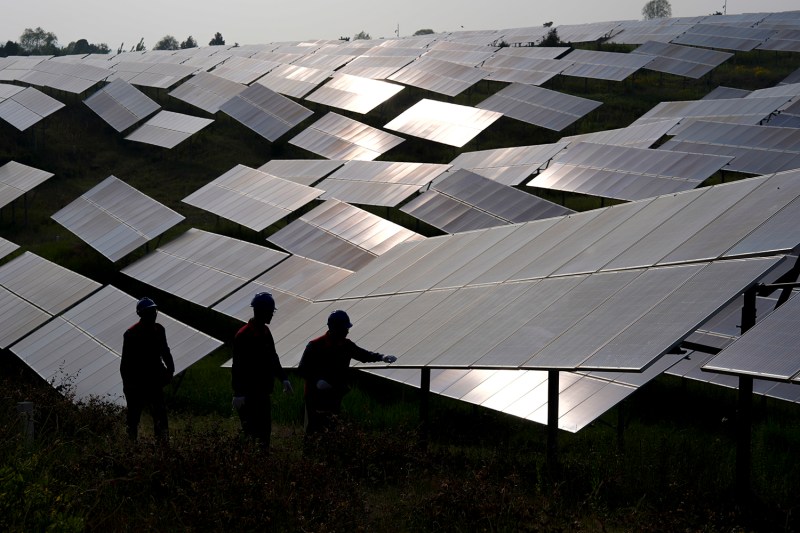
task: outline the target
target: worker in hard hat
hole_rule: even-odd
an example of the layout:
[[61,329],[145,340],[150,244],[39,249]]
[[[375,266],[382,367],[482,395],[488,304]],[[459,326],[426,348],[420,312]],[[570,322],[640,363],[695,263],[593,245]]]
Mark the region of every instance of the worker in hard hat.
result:
[[138,427],[143,409],[148,408],[153,418],[155,436],[165,441],[168,437],[168,421],[163,389],[172,379],[175,369],[174,363],[166,337],[165,328],[157,321],[157,306],[151,298],[145,297],[136,302],[136,312],[140,320],[124,332],[120,369],[127,408],[126,420],[128,437],[134,441],[138,439]]
[[374,362],[394,363],[397,357],[390,355],[385,355],[367,350],[358,346],[347,337],[352,324],[347,313],[342,310],[335,310],[329,316],[327,322],[328,330],[324,335],[309,342],[306,347],[298,368],[299,372],[305,381],[305,429],[307,435],[330,427],[336,416],[340,413],[342,399],[349,389],[348,380],[348,372],[352,358],[363,363]]
[[293,392],[291,383],[279,360],[269,325],[276,310],[275,300],[271,294],[266,292],[259,292],[250,301],[254,316],[235,334],[232,369],[233,407],[239,415],[243,432],[247,435],[257,439],[264,449],[269,450],[271,427],[271,395],[274,385],[274,379],[281,380],[285,394]]

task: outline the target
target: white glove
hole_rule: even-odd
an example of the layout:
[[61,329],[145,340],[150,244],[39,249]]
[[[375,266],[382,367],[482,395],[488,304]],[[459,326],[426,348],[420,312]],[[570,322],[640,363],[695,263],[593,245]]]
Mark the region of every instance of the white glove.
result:
[[389,364],[394,363],[397,359],[397,357],[392,355],[383,355],[382,357],[382,361]]
[[235,410],[239,410],[245,403],[245,397],[241,396],[237,396],[232,398],[232,406]]
[[329,390],[333,388],[327,381],[321,379],[317,381],[316,386],[318,390]]
[[286,393],[294,393],[293,388],[291,382],[288,380],[284,380],[283,383],[283,392]]

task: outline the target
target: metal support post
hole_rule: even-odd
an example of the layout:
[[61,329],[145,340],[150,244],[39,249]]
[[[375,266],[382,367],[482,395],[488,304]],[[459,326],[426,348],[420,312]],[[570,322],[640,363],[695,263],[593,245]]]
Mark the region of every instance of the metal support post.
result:
[[559,401],[559,371],[551,369],[548,373],[548,419],[547,460],[548,468],[554,471],[557,466],[558,460],[558,423]]
[[429,368],[421,368],[420,395],[420,403],[419,408],[420,424],[419,447],[426,451],[428,445],[429,429],[429,405],[431,373]]

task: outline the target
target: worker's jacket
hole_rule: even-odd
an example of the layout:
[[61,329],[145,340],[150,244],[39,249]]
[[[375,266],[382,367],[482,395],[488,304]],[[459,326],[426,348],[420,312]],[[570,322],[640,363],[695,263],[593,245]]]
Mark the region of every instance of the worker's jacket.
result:
[[382,355],[360,347],[347,338],[335,338],[328,331],[324,335],[309,342],[306,347],[298,367],[299,374],[306,380],[305,393],[307,398],[318,394],[316,384],[319,380],[324,380],[334,388],[330,393],[342,396],[348,391],[348,374],[351,360],[354,359],[361,362],[376,362],[381,361]]
[[168,383],[175,370],[174,362],[167,341],[164,327],[158,323],[147,324],[140,321],[129,328],[123,335],[123,346],[120,367],[120,372],[123,382],[123,387],[126,393],[158,388]]
[[232,386],[234,395],[252,399],[268,396],[272,393],[275,379],[283,381],[289,378],[282,367],[276,351],[273,338],[267,325],[259,323],[252,319],[239,330],[235,336],[232,369]]

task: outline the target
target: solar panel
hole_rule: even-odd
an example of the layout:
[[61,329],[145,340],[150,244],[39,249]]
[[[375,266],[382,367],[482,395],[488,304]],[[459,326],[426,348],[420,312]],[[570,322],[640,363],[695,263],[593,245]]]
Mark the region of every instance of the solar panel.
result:
[[261,171],[281,178],[308,186],[312,186],[331,173],[342,166],[343,161],[321,160],[309,160],[305,159],[297,160],[280,160],[272,159],[257,169]]
[[275,141],[294,127],[313,114],[310,110],[260,84],[254,84],[220,106],[220,110],[232,117],[271,142]]
[[23,131],[60,109],[65,105],[32,87],[28,87],[0,101],[0,118],[6,121],[19,130]]
[[41,170],[13,161],[10,161],[4,165],[0,166],[0,208],[4,207],[45,181],[52,177],[52,173]]
[[118,78],[83,101],[87,106],[117,131],[120,132],[127,129],[159,109],[159,105],[126,81]]
[[689,27],[699,21],[701,17],[696,17],[691,19],[671,18],[662,18],[647,20],[633,20],[621,21],[617,28],[619,32],[609,39],[609,43],[632,44],[643,44],[649,41],[664,42],[668,42],[682,33]]
[[692,189],[727,164],[733,157],[685,153],[674,153],[669,157],[664,157],[665,151],[588,143],[576,143],[555,157],[550,166],[527,184],[531,187],[562,190],[625,200],[637,200]]
[[402,90],[402,86],[382,81],[359,77],[346,74],[340,74],[324,85],[310,94],[305,98],[309,101],[362,114],[368,113],[376,107],[383,103]]
[[702,99],[705,100],[728,99],[739,98],[743,98],[749,95],[752,91],[727,87],[719,86],[705,95]]
[[216,113],[223,104],[246,89],[245,85],[228,80],[207,72],[200,72],[171,91],[169,95],[174,97],[210,113]]
[[422,236],[370,213],[336,200],[329,200],[268,237],[268,241],[291,253],[350,270],[357,270],[401,242],[425,239]]
[[[791,97],[785,96],[775,96],[762,98],[737,98],[672,102],[662,102],[636,120],[632,125],[640,125],[668,119],[681,119],[681,124],[685,126],[693,120],[699,119],[744,124],[759,124],[788,103]],[[677,133],[674,129],[672,133]]]
[[341,201],[357,204],[394,207],[407,199],[447,170],[449,165],[422,163],[359,161],[348,161],[316,186],[325,191],[320,198],[325,200],[334,198]]
[[388,78],[393,74],[406,66],[419,56],[419,54],[411,56],[399,56],[395,57],[387,56],[361,56],[356,58],[336,72],[340,74],[347,74],[377,80],[384,80]]
[[475,107],[501,113],[509,117],[556,131],[563,129],[601,105],[599,102],[553,91],[539,87],[515,83],[499,91],[480,103]]
[[423,99],[384,126],[385,128],[425,139],[457,147],[463,146],[501,117],[501,113],[427,99]]
[[630,126],[622,128],[564,137],[560,138],[562,142],[569,143],[586,142],[598,144],[604,144],[642,148],[650,148],[679,123],[679,119],[670,119],[636,126]]
[[454,168],[462,168],[503,184],[513,186],[518,185],[537,171],[545,167],[550,160],[568,144],[564,142],[555,143],[469,152],[460,153],[450,164]]
[[315,89],[319,85],[332,76],[333,70],[324,70],[294,65],[284,64],[276,68],[257,80],[256,83],[264,86],[278,93],[297,98],[302,98]]
[[487,76],[488,72],[477,68],[426,57],[422,57],[388,77],[389,80],[453,97],[468,89]]
[[0,309],[4,320],[0,323],[0,348],[5,349],[49,320],[51,315],[8,290],[0,286]]
[[611,52],[593,51],[576,49],[562,59],[574,63],[560,73],[567,76],[616,81],[622,81],[653,61],[653,57],[649,56]]
[[403,142],[404,139],[335,113],[329,112],[324,116],[289,141],[289,143],[329,159],[346,160],[358,160],[371,161]]
[[710,48],[727,49],[739,51],[750,51],[760,45],[774,34],[774,30],[742,27],[722,23],[718,24],[697,24],[670,41],[676,44],[682,44]]
[[25,253],[0,267],[0,285],[18,296],[35,305],[50,314],[58,314],[100,288],[100,284],[38,256],[30,252]]
[[783,128],[767,126],[730,124],[701,121],[696,121],[683,129],[660,148],[677,151],[734,156],[733,160],[726,166],[726,170],[761,175],[793,169],[800,167],[800,130],[793,128]]
[[273,69],[279,67],[280,63],[273,62],[234,56],[217,66],[210,72],[215,75],[240,84],[249,85]]
[[213,122],[213,120],[167,111],[161,111],[151,118],[144,124],[125,137],[126,140],[145,143],[170,149],[176,146]]
[[524,192],[499,183],[466,170],[461,169],[448,174],[431,189],[402,207],[401,210],[445,232],[453,233],[564,215],[572,211]]
[[19,246],[12,242],[0,237],[0,259],[5,257],[17,250]]
[[161,234],[181,221],[184,217],[147,196],[113,176],[109,177],[54,214],[51,218],[79,237],[111,261],[117,261],[135,249]]
[[[581,368],[602,368],[643,369],[655,359],[656,346],[668,346],[656,355],[667,351],[700,325],[709,316],[721,308],[774,266],[781,258],[759,258],[747,260],[714,262],[707,265],[700,272],[658,304],[655,308],[625,331],[613,339],[581,364]],[[681,330],[686,332],[681,335],[676,335]]]
[[276,264],[286,258],[286,254],[254,244],[192,228],[179,237],[126,267],[120,272],[142,282],[202,306],[211,306]]
[[632,53],[654,56],[657,58],[644,67],[650,70],[688,77],[695,79],[700,78],[733,56],[731,53],[707,50],[661,42],[649,41],[636,48]]
[[[76,399],[85,400],[93,396],[120,404],[124,404],[119,366],[124,331],[137,321],[134,311],[136,299],[111,286],[107,286],[91,296],[13,346],[12,351],[24,361],[42,377],[55,386],[63,381],[71,385]],[[175,369],[178,374],[223,344],[222,343],[160,312],[157,320],[165,327],[167,340],[175,363]]]
[[182,200],[186,203],[213,213],[238,223],[255,231],[261,231],[315,199],[325,191],[291,182],[242,165],[238,165]]

